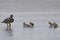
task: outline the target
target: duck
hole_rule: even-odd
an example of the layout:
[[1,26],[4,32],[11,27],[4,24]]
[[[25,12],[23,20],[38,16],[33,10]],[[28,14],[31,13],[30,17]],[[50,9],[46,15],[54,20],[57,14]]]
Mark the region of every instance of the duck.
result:
[[11,29],[11,23],[13,23],[14,22],[13,15],[12,13],[9,18],[4,19],[1,23],[3,23],[7,24],[7,30],[8,28]]

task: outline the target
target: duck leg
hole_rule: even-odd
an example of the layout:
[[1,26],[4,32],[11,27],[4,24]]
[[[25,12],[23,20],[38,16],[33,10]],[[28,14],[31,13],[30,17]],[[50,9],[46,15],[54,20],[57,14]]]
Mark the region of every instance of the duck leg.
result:
[[7,22],[7,30],[9,28],[9,24]]
[[9,22],[9,30],[11,30],[11,24]]

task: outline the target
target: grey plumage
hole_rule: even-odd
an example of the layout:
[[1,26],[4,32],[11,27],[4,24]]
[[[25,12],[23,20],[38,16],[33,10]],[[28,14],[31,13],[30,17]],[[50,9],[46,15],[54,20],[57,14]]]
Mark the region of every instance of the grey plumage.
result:
[[6,19],[1,22],[3,23],[9,23],[7,22],[11,23],[14,22],[13,15],[10,15],[10,18],[6,18]]

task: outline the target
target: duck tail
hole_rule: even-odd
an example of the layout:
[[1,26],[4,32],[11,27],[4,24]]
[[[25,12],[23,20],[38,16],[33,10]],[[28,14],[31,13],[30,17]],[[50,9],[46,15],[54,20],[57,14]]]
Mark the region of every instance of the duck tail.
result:
[[2,21],[1,23],[3,23]]
[[3,23],[5,22],[0,22]]

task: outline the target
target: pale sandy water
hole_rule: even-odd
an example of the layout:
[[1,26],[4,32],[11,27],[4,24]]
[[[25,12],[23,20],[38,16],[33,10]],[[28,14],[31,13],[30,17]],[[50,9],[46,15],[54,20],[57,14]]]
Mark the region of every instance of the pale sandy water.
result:
[[[14,19],[15,19],[14,23],[12,23],[12,30],[11,31],[7,30],[6,29],[6,24],[0,23],[0,40],[60,40],[60,13],[37,13],[37,12],[34,14],[35,13],[31,14],[33,13],[29,14],[31,13],[27,14],[22,14],[16,13],[12,15],[14,15]],[[31,21],[35,24],[33,28],[23,28],[23,22],[30,22]],[[53,29],[49,29],[49,25],[48,22],[51,21],[53,22],[54,20],[58,25],[59,26],[55,29],[51,28]],[[0,22],[3,21],[7,16],[8,18],[10,14],[6,13],[5,14],[1,13],[0,14]]]

